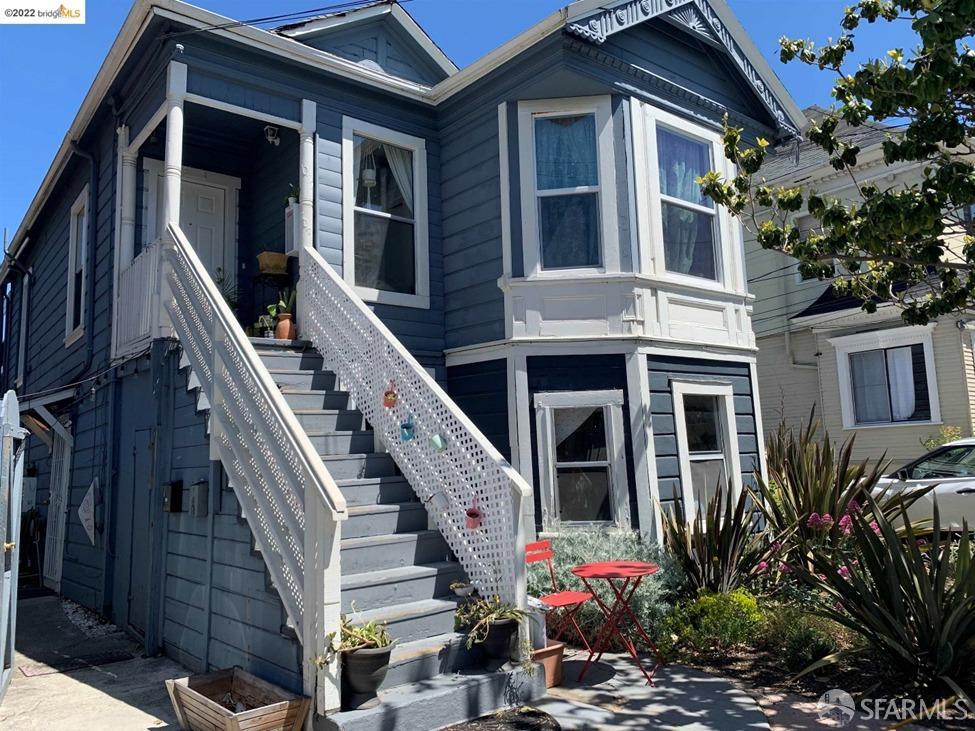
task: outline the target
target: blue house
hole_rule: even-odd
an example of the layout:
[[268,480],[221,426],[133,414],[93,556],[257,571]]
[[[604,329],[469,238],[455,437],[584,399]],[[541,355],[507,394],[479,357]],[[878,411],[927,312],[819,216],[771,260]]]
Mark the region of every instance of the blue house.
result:
[[[580,0],[549,16],[465,69],[458,69],[398,3],[379,2],[266,31],[172,0],[136,0],[3,261],[3,386],[16,388],[30,432],[27,478],[34,481],[44,584],[104,614],[142,640],[148,653],[165,652],[195,671],[238,664],[273,682],[315,695],[320,724],[351,728],[431,728],[537,693],[535,681],[519,672],[451,674],[469,662],[454,633],[450,582],[466,577],[485,594],[525,604],[524,542],[539,534],[595,525],[660,536],[661,512],[680,500],[691,516],[719,478],[740,487],[762,468],[762,434],[741,230],[729,214],[702,196],[693,179],[709,169],[729,170],[718,135],[725,115],[751,138],[789,139],[805,120],[723,0]],[[337,662],[317,662],[341,614],[354,608],[357,618],[385,620],[398,641],[380,708],[340,714]],[[293,335],[282,317],[280,339],[266,338],[268,308],[295,290]]]

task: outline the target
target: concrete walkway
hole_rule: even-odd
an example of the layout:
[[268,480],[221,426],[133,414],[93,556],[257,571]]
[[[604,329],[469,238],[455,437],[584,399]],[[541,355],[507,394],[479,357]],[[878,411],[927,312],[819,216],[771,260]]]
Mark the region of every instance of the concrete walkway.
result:
[[678,729],[682,731],[769,731],[770,727],[762,710],[754,699],[730,681],[679,665],[666,666],[655,674],[655,687],[648,686],[645,679],[626,655],[604,655],[602,662],[590,668],[583,682],[579,683],[577,678],[586,655],[583,651],[565,656],[563,686],[549,690],[549,695],[534,706],[555,717],[564,729],[590,729],[604,731],[627,731],[635,729]]
[[138,646],[114,626],[101,623],[82,610],[68,606],[70,618],[58,597],[49,596],[19,601],[15,665],[12,681],[0,709],[0,728],[21,731],[75,731],[91,729],[110,729],[117,731],[164,728],[178,729],[164,684],[165,679],[186,676],[188,671],[167,658],[141,658]]

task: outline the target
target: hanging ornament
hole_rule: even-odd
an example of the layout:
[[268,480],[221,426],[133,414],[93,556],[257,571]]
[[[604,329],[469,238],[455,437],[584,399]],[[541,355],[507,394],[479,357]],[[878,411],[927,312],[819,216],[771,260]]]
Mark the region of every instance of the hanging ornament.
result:
[[480,528],[483,516],[478,506],[478,497],[476,494],[472,500],[471,506],[466,509],[466,525],[468,529],[475,530]]
[[409,415],[407,419],[400,424],[400,435],[401,441],[406,442],[413,440],[415,436],[415,426],[412,415]]
[[442,435],[438,433],[433,435],[430,440],[433,448],[436,452],[441,453],[445,451],[447,447],[447,442],[446,438]]
[[387,408],[392,408],[396,406],[398,399],[398,395],[395,389],[395,382],[391,380],[389,384],[389,388],[385,391],[383,398],[383,405]]

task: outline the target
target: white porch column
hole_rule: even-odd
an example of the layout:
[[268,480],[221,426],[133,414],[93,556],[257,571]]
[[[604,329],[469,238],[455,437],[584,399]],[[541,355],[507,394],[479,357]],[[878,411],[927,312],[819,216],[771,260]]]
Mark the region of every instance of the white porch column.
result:
[[172,223],[178,225],[180,212],[181,175],[183,144],[183,105],[187,82],[187,65],[180,62],[170,61],[167,78],[167,118],[164,171],[163,210],[161,229]]
[[137,160],[138,150],[129,147],[129,128],[124,126],[119,128],[118,138],[121,160],[121,171],[120,190],[121,194],[119,252],[118,268],[121,272],[131,264],[134,255],[137,185]]
[[650,389],[647,357],[645,353],[633,352],[626,355],[627,389],[628,393],[630,429],[632,443],[639,531],[658,543],[662,541],[662,518],[659,503],[659,488],[656,469],[656,459],[650,410]]
[[312,248],[314,244],[314,178],[315,156],[315,142],[317,111],[317,105],[315,101],[304,99],[302,103],[302,116],[300,134],[300,175],[299,188],[300,244],[302,248]]

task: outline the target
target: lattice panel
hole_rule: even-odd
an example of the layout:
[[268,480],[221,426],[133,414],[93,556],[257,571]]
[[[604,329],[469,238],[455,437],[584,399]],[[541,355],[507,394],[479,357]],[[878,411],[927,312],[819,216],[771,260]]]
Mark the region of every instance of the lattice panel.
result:
[[[300,320],[302,336],[310,340],[322,354],[329,368],[335,371],[378,436],[436,522],[438,528],[483,596],[497,595],[509,602],[521,604],[523,566],[514,517],[522,508],[522,502],[530,492],[528,486],[448,396],[316,252],[307,249],[301,253]],[[481,514],[480,527],[468,527],[468,508],[476,508]],[[384,406],[384,393],[392,384],[397,396],[395,407]],[[413,423],[414,438],[404,442],[401,436],[401,424]]]

